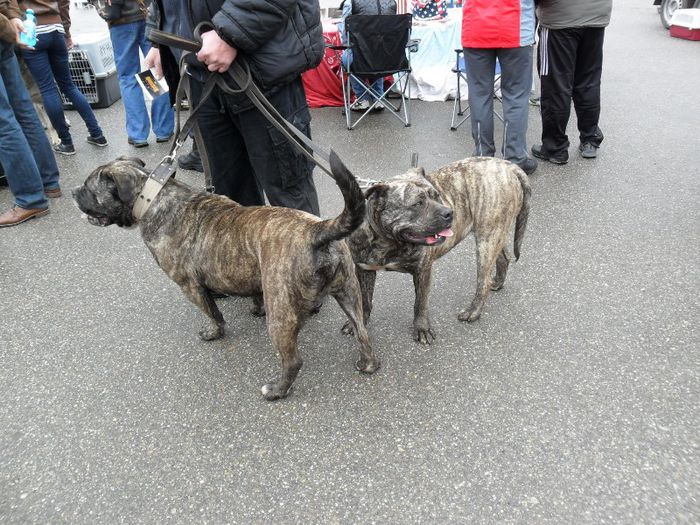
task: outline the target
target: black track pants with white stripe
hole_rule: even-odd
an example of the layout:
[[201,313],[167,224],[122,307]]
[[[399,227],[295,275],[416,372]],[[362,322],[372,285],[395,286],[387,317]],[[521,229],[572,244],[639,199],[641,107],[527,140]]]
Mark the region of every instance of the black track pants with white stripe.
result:
[[579,136],[582,143],[589,142],[598,148],[604,137],[598,125],[600,113],[600,93],[603,53],[604,27],[585,27],[554,30],[541,27],[538,54],[538,68],[541,79],[541,105],[543,150],[552,155],[562,154],[567,151],[569,144],[566,128],[569,120],[572,99],[577,116]]

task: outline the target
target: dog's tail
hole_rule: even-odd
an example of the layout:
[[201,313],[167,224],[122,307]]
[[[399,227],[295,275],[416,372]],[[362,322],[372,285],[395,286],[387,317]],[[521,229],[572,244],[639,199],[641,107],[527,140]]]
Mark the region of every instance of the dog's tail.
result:
[[520,250],[525,232],[529,214],[530,204],[531,188],[528,177],[521,169],[516,170],[523,192],[523,200],[521,208],[517,216],[516,221],[514,239],[514,255],[516,261],[520,258]]
[[315,247],[323,246],[333,241],[342,239],[348,236],[361,225],[364,219],[366,202],[364,195],[352,173],[345,166],[335,152],[330,150],[330,163],[332,175],[344,198],[345,206],[340,215],[335,218],[319,222],[316,237],[313,243]]

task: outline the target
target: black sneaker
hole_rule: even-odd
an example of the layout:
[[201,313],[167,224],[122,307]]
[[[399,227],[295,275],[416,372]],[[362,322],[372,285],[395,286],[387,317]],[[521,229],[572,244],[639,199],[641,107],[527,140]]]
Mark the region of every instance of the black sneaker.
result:
[[586,142],[579,145],[579,149],[581,157],[589,159],[596,158],[597,156],[597,150],[598,148],[591,143]]
[[108,144],[106,139],[103,135],[97,136],[99,137],[88,136],[87,141],[90,144],[100,147],[106,147]]
[[137,148],[141,148],[149,146],[147,141],[139,141],[129,138],[128,139],[128,143],[133,146]]
[[62,155],[69,156],[74,155],[76,152],[73,144],[68,144],[60,142],[53,145],[53,150],[58,153]]
[[204,172],[203,166],[199,152],[194,149],[192,151],[178,158],[178,166],[182,169],[196,171],[200,172]]
[[517,165],[528,175],[530,175],[536,171],[538,164],[536,160],[529,157]]
[[543,149],[542,145],[535,145],[537,146],[532,146],[531,150],[534,157],[550,162],[554,164],[561,165],[568,163],[568,152],[564,152],[558,156],[550,155]]

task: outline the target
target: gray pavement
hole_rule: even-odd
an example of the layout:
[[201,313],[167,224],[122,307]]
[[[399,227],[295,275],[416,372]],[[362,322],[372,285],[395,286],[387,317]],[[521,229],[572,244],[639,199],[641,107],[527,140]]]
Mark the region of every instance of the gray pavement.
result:
[[[338,333],[344,315],[329,301],[299,335],[305,362],[291,397],[278,403],[264,402],[258,388],[279,369],[262,320],[250,316],[248,299],[226,299],[219,302],[229,327],[225,339],[204,344],[196,335],[203,318],[151,259],[136,230],[90,227],[67,196],[52,203],[50,216],[0,231],[0,523],[51,523],[538,523],[700,523],[698,276],[700,128],[700,43],[669,38],[650,2],[618,0],[606,38],[601,127],[607,136],[596,161],[578,158],[575,125],[571,122],[572,161],[564,167],[542,164],[532,179],[533,207],[521,259],[512,269],[503,291],[491,295],[481,321],[464,325],[455,318],[475,290],[474,244],[470,238],[437,264],[430,312],[439,339],[430,347],[411,341],[412,283],[406,274],[382,274],[379,279],[369,334],[384,367],[371,378],[353,372],[356,343]],[[467,126],[450,132],[451,103],[414,103],[413,127],[404,128],[388,115],[376,115],[349,133],[337,107],[313,110],[313,134],[319,145],[334,148],[358,177],[384,178],[404,170],[415,150],[428,170],[470,154]],[[72,114],[78,155],[59,159],[64,189],[79,185],[96,164],[135,151],[126,144],[121,103],[97,112],[111,145],[99,151],[84,142],[82,122]],[[324,216],[338,214],[342,205],[337,187],[320,171],[317,178]],[[152,165],[167,151],[152,138],[150,148],[136,152]],[[537,108],[532,108],[528,142],[537,143],[540,128]],[[9,190],[0,188],[0,210],[13,204]],[[202,187],[201,175],[186,171],[178,176]]]

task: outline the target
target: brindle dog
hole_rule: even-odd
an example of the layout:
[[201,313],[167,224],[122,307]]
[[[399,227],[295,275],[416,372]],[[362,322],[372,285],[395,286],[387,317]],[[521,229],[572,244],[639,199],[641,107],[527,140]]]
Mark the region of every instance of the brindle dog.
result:
[[[267,315],[267,326],[273,345],[281,357],[282,371],[280,379],[262,386],[263,397],[270,400],[286,397],[303,363],[297,348],[297,335],[313,307],[328,295],[333,296],[348,317],[360,343],[360,357],[355,367],[362,372],[373,373],[381,364],[373,353],[363,321],[361,294],[349,248],[344,239],[361,224],[364,217],[365,200],[356,180],[332,151],[331,166],[333,175],[344,197],[346,207],[337,218],[324,220],[299,210],[271,206],[244,207],[225,197],[197,191],[174,178],[163,187],[139,222],[142,237],[160,267],[180,286],[183,293],[211,319],[211,325],[199,332],[204,341],[223,337],[225,321],[212,296],[213,292],[254,297],[254,315]],[[148,175],[141,160],[123,158],[95,169],[83,184],[72,192],[77,205],[94,225],[129,227],[137,223],[131,211]]]
[[[370,315],[377,270],[399,271],[412,274],[415,290],[413,337],[415,341],[430,344],[435,338],[427,312],[433,262],[443,256],[473,231],[476,243],[477,263],[477,282],[475,295],[470,306],[459,313],[458,320],[471,322],[479,319],[490,289],[497,290],[503,286],[510,258],[505,247],[508,233],[515,221],[514,255],[518,260],[528,217],[531,188],[526,174],[516,164],[496,158],[476,157],[452,163],[428,175],[420,168],[372,186],[366,191],[367,207],[365,222],[351,236],[349,240],[362,290],[364,318],[366,323]],[[347,323],[342,330],[351,334],[352,327]],[[495,266],[495,278],[491,277]]]

